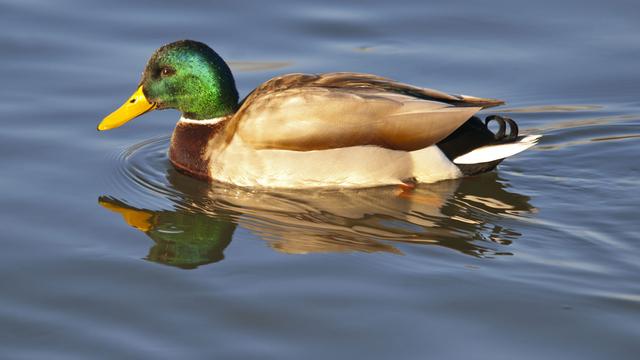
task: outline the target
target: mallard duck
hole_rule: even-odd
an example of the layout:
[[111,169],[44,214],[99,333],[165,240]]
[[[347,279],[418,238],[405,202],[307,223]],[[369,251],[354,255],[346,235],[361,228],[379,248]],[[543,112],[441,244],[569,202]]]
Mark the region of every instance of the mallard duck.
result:
[[[136,91],[120,108],[103,119],[97,130],[113,129],[151,110],[178,109],[182,115],[175,128],[170,142],[169,159],[178,170],[198,178],[244,186],[303,188],[308,187],[366,187],[397,184],[411,185],[420,182],[426,183],[472,175],[492,170],[505,158],[535,145],[539,136],[518,136],[514,120],[493,115],[482,121],[473,115],[479,110],[503,104],[501,100],[449,94],[436,90],[409,85],[374,75],[346,72],[315,74],[288,74],[271,79],[259,86],[240,101],[231,70],[222,58],[206,44],[190,40],[182,40],[165,45],[156,50],[147,63]],[[495,134],[486,126],[489,121],[495,121],[501,126]]]

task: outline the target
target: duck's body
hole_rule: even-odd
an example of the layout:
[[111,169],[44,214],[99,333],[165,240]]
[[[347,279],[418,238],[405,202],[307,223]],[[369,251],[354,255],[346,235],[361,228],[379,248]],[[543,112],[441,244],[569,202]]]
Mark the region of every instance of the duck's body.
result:
[[232,135],[229,143],[224,143],[232,119],[225,119],[201,122],[195,122],[182,118],[176,126],[171,141],[169,157],[173,165],[180,170],[198,178],[235,184],[241,186],[302,188],[307,187],[368,187],[395,184],[411,181],[428,182],[462,177],[460,169],[444,156],[437,146],[428,146],[423,149],[413,151],[395,150],[373,145],[360,145],[327,149],[306,151],[279,149],[262,149],[254,147],[240,136]]
[[[518,138],[515,123],[498,118],[501,129],[495,136],[474,114],[481,109],[502,104],[500,100],[446,94],[435,90],[416,87],[372,75],[352,73],[331,73],[318,75],[292,74],[271,79],[254,90],[239,105],[230,71],[219,68],[221,59],[204,44],[187,41],[170,44],[159,49],[149,62],[139,89],[130,102],[135,105],[137,99],[143,99],[149,107],[135,110],[142,113],[154,108],[176,107],[184,112],[173,133],[169,157],[176,168],[196,177],[244,186],[281,187],[363,187],[416,182],[433,182],[491,170],[504,158],[534,145],[537,138]],[[163,63],[180,61],[189,66],[200,57],[200,53],[217,67],[213,74],[224,73],[221,80],[209,75],[210,81],[231,83],[234,91],[209,91],[217,94],[215,107],[207,109],[208,103],[187,97],[186,91],[175,91],[175,86],[163,77],[166,67]],[[122,118],[107,120],[104,128],[110,128],[109,121],[119,124]],[[173,66],[167,78],[182,70]],[[202,80],[190,88],[203,88]],[[507,122],[510,126],[510,134],[505,135]],[[171,98],[162,92],[172,92]]]

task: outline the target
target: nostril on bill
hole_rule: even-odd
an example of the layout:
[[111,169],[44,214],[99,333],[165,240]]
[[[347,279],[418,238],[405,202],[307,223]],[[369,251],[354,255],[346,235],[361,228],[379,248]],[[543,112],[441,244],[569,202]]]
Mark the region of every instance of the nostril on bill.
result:
[[136,99],[132,99],[128,102],[132,104],[136,102]]

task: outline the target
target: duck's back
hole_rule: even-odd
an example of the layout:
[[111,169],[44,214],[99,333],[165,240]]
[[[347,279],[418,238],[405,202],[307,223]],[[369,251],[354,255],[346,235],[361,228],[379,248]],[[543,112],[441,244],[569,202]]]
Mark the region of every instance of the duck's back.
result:
[[244,99],[233,120],[233,131],[249,145],[259,149],[280,149],[301,151],[333,149],[354,146],[374,145],[393,150],[415,151],[437,143],[451,134],[475,113],[483,108],[503,104],[500,100],[476,98],[458,95],[450,95],[436,90],[416,87],[369,74],[347,73],[328,73],[319,75],[291,74],[271,79],[257,88]]

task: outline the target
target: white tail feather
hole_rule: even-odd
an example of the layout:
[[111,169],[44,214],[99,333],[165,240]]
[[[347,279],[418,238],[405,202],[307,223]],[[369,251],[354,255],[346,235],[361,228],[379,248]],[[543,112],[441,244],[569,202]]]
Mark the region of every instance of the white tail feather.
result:
[[516,142],[494,145],[484,146],[473,150],[454,159],[454,164],[473,164],[489,162],[509,157],[519,153],[537,144],[542,135],[529,135]]

